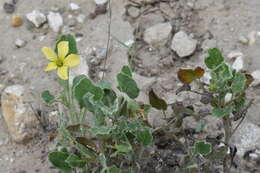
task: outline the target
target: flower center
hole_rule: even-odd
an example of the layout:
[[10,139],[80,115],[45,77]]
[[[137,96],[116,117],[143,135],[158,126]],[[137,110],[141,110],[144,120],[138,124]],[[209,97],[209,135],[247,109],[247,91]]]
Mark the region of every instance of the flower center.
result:
[[56,61],[56,65],[59,67],[62,67],[64,63],[63,62],[63,61],[59,59]]

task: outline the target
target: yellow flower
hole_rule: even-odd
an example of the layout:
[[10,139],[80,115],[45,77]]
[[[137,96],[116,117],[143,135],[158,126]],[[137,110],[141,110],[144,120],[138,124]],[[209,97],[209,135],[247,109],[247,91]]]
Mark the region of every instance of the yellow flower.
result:
[[73,54],[69,54],[68,56],[69,48],[69,42],[67,41],[62,41],[57,44],[58,56],[51,48],[45,47],[42,48],[42,51],[46,58],[51,61],[47,66],[45,69],[46,73],[48,71],[57,70],[57,73],[60,78],[64,80],[68,80],[68,69],[75,66],[79,65],[80,61],[80,59],[79,55]]

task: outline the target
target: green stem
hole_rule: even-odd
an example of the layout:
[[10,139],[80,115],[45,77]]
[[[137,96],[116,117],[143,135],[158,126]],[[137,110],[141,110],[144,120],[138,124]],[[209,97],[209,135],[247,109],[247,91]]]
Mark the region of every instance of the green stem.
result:
[[[228,146],[229,144],[229,142],[232,135],[232,126],[231,121],[229,117],[229,116],[223,118],[223,123],[225,134],[225,142]],[[223,162],[223,169],[224,173],[230,173],[229,155],[226,155]]]

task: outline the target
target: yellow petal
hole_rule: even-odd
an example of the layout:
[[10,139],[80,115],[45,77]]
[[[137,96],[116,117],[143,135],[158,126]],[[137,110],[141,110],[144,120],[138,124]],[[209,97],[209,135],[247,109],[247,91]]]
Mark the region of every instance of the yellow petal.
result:
[[80,56],[75,54],[71,54],[65,58],[64,63],[66,66],[70,67],[74,67],[80,64]]
[[64,59],[68,53],[69,51],[69,42],[67,41],[62,41],[60,42],[59,42],[57,47],[58,49],[58,54],[59,58]]
[[57,59],[57,55],[56,54],[52,49],[47,47],[43,47],[42,50],[42,51],[46,58],[52,61],[55,61]]
[[57,66],[55,62],[51,62],[49,63],[48,63],[47,67],[45,69],[46,72],[49,71],[57,69]]
[[68,67],[66,66],[61,66],[63,67],[59,67],[58,70],[58,75],[61,79],[66,80],[68,80]]

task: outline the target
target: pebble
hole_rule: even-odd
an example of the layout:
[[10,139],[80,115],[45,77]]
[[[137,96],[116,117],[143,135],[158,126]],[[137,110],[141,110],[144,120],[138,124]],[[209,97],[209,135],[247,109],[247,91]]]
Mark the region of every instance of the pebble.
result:
[[127,9],[127,15],[128,15],[133,18],[135,18],[139,17],[140,13],[140,10],[138,8],[131,6],[128,8]]
[[248,40],[245,36],[241,35],[239,37],[239,42],[246,45],[246,43],[247,45],[249,41]]
[[55,32],[59,32],[61,28],[63,25],[63,19],[61,15],[59,14],[61,13],[58,13],[50,12],[47,17],[48,18],[48,22],[51,29]]
[[83,14],[79,14],[76,18],[77,22],[80,23],[84,23],[87,17],[87,16]]
[[186,57],[191,55],[192,54],[193,54],[196,49],[197,44],[197,40],[195,40],[191,38],[183,31],[179,31],[179,32],[175,34],[172,41],[171,48],[173,50],[177,53],[179,57]]
[[108,0],[95,0],[96,5],[106,5],[108,2]]
[[251,46],[255,44],[256,40],[256,31],[252,31],[248,34],[248,38],[249,42],[248,41],[249,46]]
[[38,28],[42,26],[47,20],[46,16],[38,10],[34,10],[30,13],[26,14],[27,19],[32,23],[34,24],[34,26]]
[[227,56],[227,58],[232,59],[234,59],[238,57],[243,56],[243,53],[239,51],[234,51],[230,52]]
[[5,2],[3,6],[3,8],[5,12],[10,14],[14,12],[15,10],[15,5],[13,3],[9,3]]
[[225,103],[229,103],[227,102],[231,101],[232,97],[232,93],[227,93],[225,96]]
[[17,48],[21,48],[25,46],[27,42],[23,40],[19,39],[16,39],[15,44],[15,45]]
[[251,74],[254,79],[253,84],[252,82],[252,86],[256,86],[260,85],[260,70],[257,70],[251,73]]
[[18,16],[12,16],[11,23],[12,26],[14,27],[18,27],[22,25],[23,24],[23,20],[22,17]]
[[72,11],[76,11],[80,9],[80,6],[78,4],[74,3],[70,3],[70,8]]
[[237,57],[232,65],[232,68],[236,70],[236,71],[240,71],[244,69],[244,63],[243,56],[238,56],[240,57]]
[[149,44],[156,47],[156,46],[165,45],[169,38],[172,30],[172,27],[170,23],[160,23],[148,28],[144,31],[144,41]]

